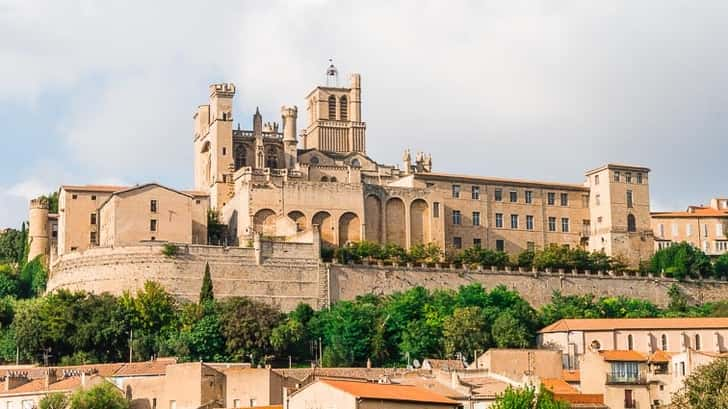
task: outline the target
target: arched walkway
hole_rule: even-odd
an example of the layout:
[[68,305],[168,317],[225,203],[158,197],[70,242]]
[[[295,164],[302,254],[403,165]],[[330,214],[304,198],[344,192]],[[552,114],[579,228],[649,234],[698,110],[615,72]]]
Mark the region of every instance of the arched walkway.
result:
[[322,243],[326,245],[333,246],[335,245],[334,238],[334,234],[331,215],[328,212],[322,211],[315,214],[312,219],[312,225],[318,225],[321,237]]
[[357,242],[361,240],[361,223],[359,217],[355,214],[351,212],[347,212],[342,215],[339,220],[339,245],[342,246],[350,242]]
[[406,221],[405,212],[405,206],[403,201],[398,198],[390,198],[386,204],[386,242],[396,244],[403,247],[406,247],[406,234],[405,225]]
[[307,227],[307,223],[305,215],[302,212],[298,211],[292,211],[288,213],[288,217],[296,223],[297,227],[297,231],[304,231]]
[[430,233],[429,212],[429,208],[427,202],[421,199],[416,199],[411,203],[410,210],[410,223],[411,245],[425,244],[430,242],[429,231]]
[[381,227],[382,219],[382,212],[381,201],[376,195],[369,195],[365,201],[365,232],[367,240],[381,243],[382,241]]
[[275,219],[276,217],[275,212],[269,209],[261,209],[255,214],[253,222],[254,226],[254,230],[261,233],[261,234],[270,236],[275,235]]

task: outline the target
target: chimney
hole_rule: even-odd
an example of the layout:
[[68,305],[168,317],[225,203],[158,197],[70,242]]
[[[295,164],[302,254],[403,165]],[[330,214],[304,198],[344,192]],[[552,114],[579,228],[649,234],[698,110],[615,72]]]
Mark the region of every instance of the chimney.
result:
[[17,387],[29,382],[28,376],[27,372],[13,371],[8,371],[5,378],[5,390],[6,392]]

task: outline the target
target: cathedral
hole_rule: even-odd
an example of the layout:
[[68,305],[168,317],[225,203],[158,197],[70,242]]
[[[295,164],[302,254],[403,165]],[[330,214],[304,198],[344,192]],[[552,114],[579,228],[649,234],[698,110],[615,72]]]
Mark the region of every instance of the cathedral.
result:
[[[649,199],[649,168],[622,164],[607,164],[585,172],[584,183],[558,183],[435,172],[431,155],[405,150],[400,165],[381,164],[367,154],[366,122],[362,119],[362,77],[352,73],[347,86],[339,86],[337,69],[332,65],[326,70],[326,85],[317,86],[305,97],[305,125],[298,131],[298,106],[281,106],[281,123],[265,122],[257,109],[250,130],[234,127],[233,104],[236,88],[232,83],[211,84],[208,103],[199,106],[193,116],[194,189],[176,190],[153,183],[137,186],[60,186],[58,214],[50,214],[43,200],[31,202],[31,256],[44,255],[51,259],[92,247],[112,247],[148,241],[162,241],[247,247],[256,235],[293,242],[308,243],[320,237],[322,246],[336,247],[363,240],[395,244],[408,248],[418,244],[435,243],[450,254],[473,245],[513,253],[554,244],[576,246],[621,257],[633,265],[650,257],[654,248]],[[226,226],[221,243],[208,243],[208,209]]]

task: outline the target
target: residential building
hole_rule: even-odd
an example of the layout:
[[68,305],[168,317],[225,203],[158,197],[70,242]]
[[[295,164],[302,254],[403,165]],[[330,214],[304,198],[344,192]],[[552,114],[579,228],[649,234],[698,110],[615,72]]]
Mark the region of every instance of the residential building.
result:
[[718,256],[728,252],[728,198],[712,198],[708,206],[689,206],[686,211],[662,212],[651,212],[652,226],[655,239],[655,249],[658,250],[682,242],[687,242],[700,249],[710,256]]

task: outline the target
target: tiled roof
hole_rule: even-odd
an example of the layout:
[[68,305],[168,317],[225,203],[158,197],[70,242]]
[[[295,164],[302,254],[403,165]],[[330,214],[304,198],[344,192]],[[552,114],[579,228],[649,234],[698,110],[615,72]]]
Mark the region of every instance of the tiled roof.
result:
[[554,396],[557,400],[561,400],[573,404],[590,404],[603,405],[604,401],[603,394],[592,394],[570,393],[568,394],[554,393]]
[[576,389],[570,385],[565,381],[561,379],[549,378],[545,378],[541,380],[541,381],[545,388],[549,389],[551,392],[561,394],[575,394],[579,392]]
[[467,399],[466,395],[440,382],[433,377],[406,377],[396,382],[402,385],[406,385],[415,386],[429,390],[443,396],[453,399]]
[[660,363],[666,363],[670,362],[672,355],[671,353],[664,351],[660,350],[656,350],[649,358],[650,363],[651,362]]
[[717,329],[728,328],[728,317],[722,318],[632,318],[610,319],[562,319],[540,330],[539,333],[547,333],[573,331],[600,331],[636,329],[643,329],[647,330],[658,329]]
[[130,188],[127,186],[99,185],[62,185],[61,189],[68,191],[77,191],[100,192],[114,192],[124,190]]
[[580,371],[578,370],[563,370],[562,373],[562,379],[567,382],[580,382]]
[[600,352],[605,361],[622,361],[641,362],[645,362],[649,359],[647,356],[639,352],[632,350],[606,350]]
[[177,360],[171,359],[159,359],[152,361],[140,362],[136,362],[124,364],[112,375],[116,377],[159,375],[164,375],[168,365],[175,364]]
[[450,360],[436,359],[430,359],[428,358],[424,360],[423,365],[426,363],[429,363],[429,365],[432,369],[443,370],[460,370],[465,369],[464,363],[460,360],[454,359]]
[[652,212],[650,217],[657,218],[680,217],[728,217],[728,212],[727,210],[711,208],[711,207],[694,206],[690,206],[689,211],[679,212]]
[[312,376],[317,377],[346,378],[368,380],[374,381],[378,380],[383,376],[396,376],[405,373],[406,369],[390,368],[365,368],[357,367],[355,368],[312,368],[274,369],[274,371],[285,377],[291,377],[302,381]]
[[423,388],[407,385],[383,384],[355,381],[327,380],[321,380],[321,382],[361,399],[373,399],[395,401],[418,402],[435,404],[458,405],[458,402]]
[[486,397],[493,397],[505,391],[509,385],[509,384],[501,380],[486,376],[482,377],[470,377],[461,379],[462,383],[468,384],[473,386],[472,393],[477,396]]

